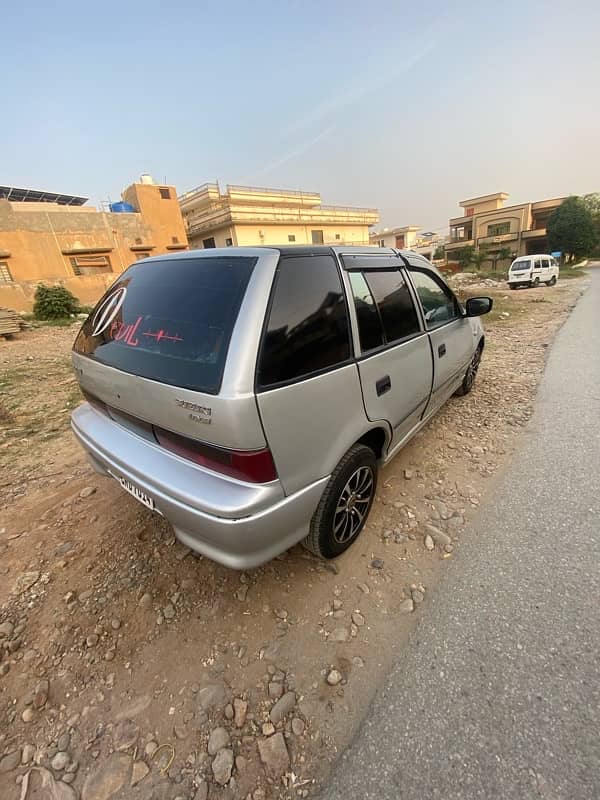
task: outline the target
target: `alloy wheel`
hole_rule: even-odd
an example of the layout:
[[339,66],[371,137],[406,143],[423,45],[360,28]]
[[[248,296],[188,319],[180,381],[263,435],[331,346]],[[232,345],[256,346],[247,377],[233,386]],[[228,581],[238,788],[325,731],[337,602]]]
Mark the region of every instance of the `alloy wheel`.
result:
[[356,536],[364,523],[370,504],[374,487],[374,475],[370,466],[360,466],[349,478],[342,491],[336,507],[333,522],[333,538],[339,544],[344,544]]

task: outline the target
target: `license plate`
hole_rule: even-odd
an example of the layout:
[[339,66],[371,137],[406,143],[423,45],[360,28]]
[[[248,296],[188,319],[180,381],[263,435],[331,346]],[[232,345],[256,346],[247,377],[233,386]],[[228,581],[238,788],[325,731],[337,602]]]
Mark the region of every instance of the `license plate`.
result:
[[130,481],[124,478],[119,476],[118,480],[122,488],[124,489],[149,509],[153,511],[157,510],[153,499],[137,486]]

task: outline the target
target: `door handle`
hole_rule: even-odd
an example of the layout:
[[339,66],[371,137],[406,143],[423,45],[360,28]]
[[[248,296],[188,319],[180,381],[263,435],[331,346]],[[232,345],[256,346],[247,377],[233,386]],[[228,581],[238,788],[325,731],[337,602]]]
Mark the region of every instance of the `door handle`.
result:
[[439,345],[438,350],[438,355],[439,357],[443,357],[446,353],[446,346],[443,342],[443,344]]
[[391,389],[391,379],[389,375],[386,375],[376,381],[376,387],[377,397],[382,395]]

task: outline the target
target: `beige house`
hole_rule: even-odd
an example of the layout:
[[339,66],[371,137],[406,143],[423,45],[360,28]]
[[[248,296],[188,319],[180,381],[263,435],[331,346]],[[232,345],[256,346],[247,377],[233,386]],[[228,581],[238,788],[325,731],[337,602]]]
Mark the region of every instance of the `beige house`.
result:
[[465,210],[463,215],[449,220],[450,240],[446,245],[446,254],[448,262],[457,261],[460,249],[471,244],[477,248],[483,245],[492,255],[502,249],[509,249],[512,257],[531,254],[548,252],[546,226],[549,216],[566,198],[558,198],[510,206],[503,205],[509,195],[503,192],[472,198],[458,203]]
[[377,209],[321,205],[320,193],[230,185],[222,192],[218,184],[205,184],[179,196],[179,202],[191,248],[208,248],[234,246],[308,244],[342,244],[369,245],[369,227],[380,221]]

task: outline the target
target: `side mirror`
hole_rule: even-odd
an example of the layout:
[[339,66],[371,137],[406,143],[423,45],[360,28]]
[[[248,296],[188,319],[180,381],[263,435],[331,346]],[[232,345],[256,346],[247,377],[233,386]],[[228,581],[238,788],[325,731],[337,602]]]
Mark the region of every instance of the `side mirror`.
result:
[[474,297],[467,300],[465,305],[466,317],[476,317],[484,315],[490,312],[493,306],[493,299],[489,297]]

